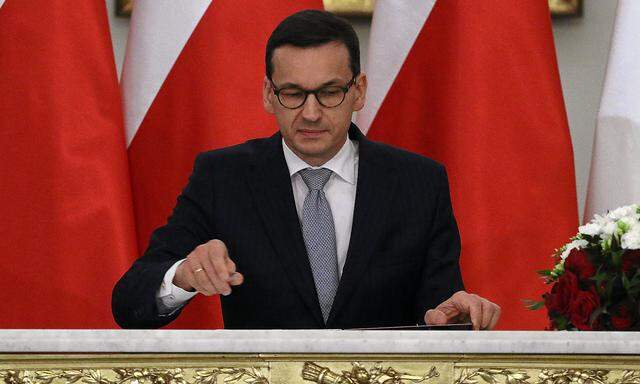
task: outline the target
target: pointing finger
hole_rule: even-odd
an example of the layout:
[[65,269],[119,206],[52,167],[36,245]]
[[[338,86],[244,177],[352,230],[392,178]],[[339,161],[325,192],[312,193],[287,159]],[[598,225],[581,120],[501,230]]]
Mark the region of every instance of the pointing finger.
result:
[[489,324],[488,329],[492,329],[496,326],[499,319],[500,318],[501,310],[500,306],[493,304],[493,312],[490,323]]
[[482,316],[481,329],[488,329],[490,325],[494,311],[493,305],[489,301],[485,299],[481,299],[482,312]]
[[238,272],[235,272],[231,274],[228,280],[228,283],[233,286],[237,286],[242,284],[244,280],[244,278],[242,274]]
[[471,321],[473,325],[473,330],[480,330],[482,325],[482,306],[481,301],[474,297],[472,297],[468,302],[468,310]]
[[431,309],[426,312],[425,317],[425,323],[428,325],[442,325],[447,324],[449,319],[445,313],[438,309]]

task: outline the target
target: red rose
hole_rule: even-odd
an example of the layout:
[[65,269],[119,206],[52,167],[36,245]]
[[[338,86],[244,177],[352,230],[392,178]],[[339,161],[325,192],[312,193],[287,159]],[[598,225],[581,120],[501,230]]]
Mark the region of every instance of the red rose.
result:
[[620,331],[628,330],[632,325],[634,321],[634,313],[633,309],[629,308],[629,305],[620,305],[617,309],[613,311],[615,315],[612,314],[611,319],[611,323],[614,329]]
[[575,294],[569,306],[569,318],[572,324],[577,328],[584,331],[588,330],[592,330],[590,323],[589,325],[590,318],[595,309],[597,309],[600,305],[600,301],[599,297],[595,291],[595,288],[588,291],[578,290]]
[[588,255],[586,251],[577,249],[572,249],[566,259],[564,265],[565,269],[573,272],[577,275],[580,280],[586,280],[594,276],[596,272],[596,268],[590,260]]
[[628,250],[623,254],[622,259],[622,270],[625,272],[630,272],[635,273],[635,270],[640,267],[640,250]]
[[578,281],[576,275],[569,271],[565,271],[553,286],[550,293],[543,295],[545,301],[545,305],[550,315],[559,314],[566,314],[569,308],[569,304],[572,302],[574,294],[579,290],[578,285]]

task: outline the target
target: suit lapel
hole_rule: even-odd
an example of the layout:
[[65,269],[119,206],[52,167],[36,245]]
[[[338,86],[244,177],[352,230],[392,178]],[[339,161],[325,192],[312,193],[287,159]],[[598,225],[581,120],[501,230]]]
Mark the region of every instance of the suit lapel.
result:
[[256,158],[252,165],[248,183],[257,209],[274,248],[279,256],[287,275],[309,309],[313,314],[320,326],[324,324],[315,287],[312,273],[303,239],[293,196],[292,187],[287,165],[283,154],[281,136],[277,133],[267,140],[266,147],[263,153]]
[[346,261],[340,281],[338,289],[327,324],[330,328],[341,308],[347,303],[357,287],[361,277],[365,272],[374,251],[373,247],[378,234],[383,228],[384,218],[397,181],[397,176],[392,167],[383,161],[378,147],[363,136],[358,127],[352,124],[349,132],[350,138],[359,142],[359,160],[357,186],[351,236]]

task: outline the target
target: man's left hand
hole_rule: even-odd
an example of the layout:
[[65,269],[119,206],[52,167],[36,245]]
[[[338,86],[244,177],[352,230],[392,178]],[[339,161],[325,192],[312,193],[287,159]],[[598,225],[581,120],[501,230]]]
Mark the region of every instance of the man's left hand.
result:
[[473,325],[473,330],[488,329],[493,329],[497,323],[502,309],[496,304],[475,294],[470,294],[464,291],[458,291],[448,299],[433,309],[427,311],[424,317],[426,325],[440,325],[470,321]]

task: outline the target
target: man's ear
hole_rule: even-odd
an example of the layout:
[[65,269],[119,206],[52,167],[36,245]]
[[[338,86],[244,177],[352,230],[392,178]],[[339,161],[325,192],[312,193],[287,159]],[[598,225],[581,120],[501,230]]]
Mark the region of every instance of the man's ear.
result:
[[354,86],[356,94],[354,103],[353,108],[354,111],[359,111],[364,107],[366,99],[367,82],[367,78],[365,74],[361,72],[357,77],[356,82]]
[[263,105],[266,112],[271,114],[275,113],[273,103],[275,95],[274,96],[272,85],[270,80],[265,76],[263,83]]

